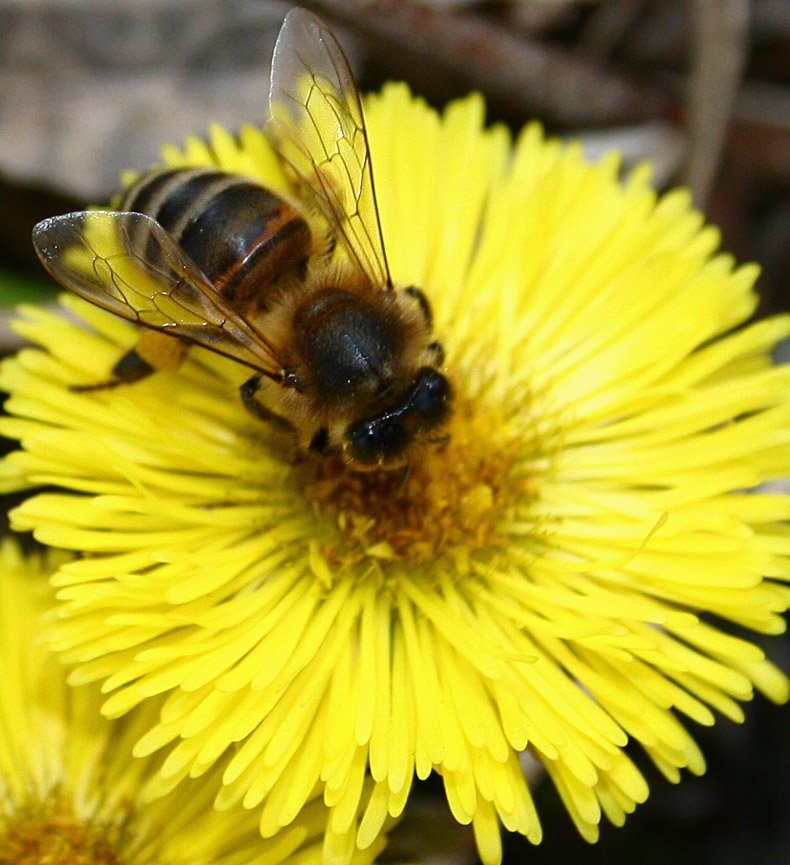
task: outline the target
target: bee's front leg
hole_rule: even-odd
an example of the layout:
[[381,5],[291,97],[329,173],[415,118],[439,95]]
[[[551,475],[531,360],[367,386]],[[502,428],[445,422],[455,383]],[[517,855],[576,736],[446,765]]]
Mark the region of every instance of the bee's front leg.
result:
[[263,377],[261,373],[257,373],[241,385],[240,392],[243,405],[252,415],[283,430],[293,433],[295,429],[290,422],[261,403],[255,396],[261,387]]

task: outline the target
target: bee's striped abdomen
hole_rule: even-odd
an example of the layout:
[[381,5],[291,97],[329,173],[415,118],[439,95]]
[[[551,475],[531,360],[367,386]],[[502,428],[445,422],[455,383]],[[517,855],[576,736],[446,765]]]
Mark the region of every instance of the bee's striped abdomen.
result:
[[[157,171],[144,176],[126,191],[120,203],[120,210],[144,213],[159,222],[174,238],[214,285],[240,312],[254,315],[268,308],[267,296],[275,285],[288,278],[303,279],[311,249],[311,233],[306,221],[292,206],[264,187],[244,177],[210,169],[171,169]],[[143,238],[134,238],[138,248],[146,249]]]

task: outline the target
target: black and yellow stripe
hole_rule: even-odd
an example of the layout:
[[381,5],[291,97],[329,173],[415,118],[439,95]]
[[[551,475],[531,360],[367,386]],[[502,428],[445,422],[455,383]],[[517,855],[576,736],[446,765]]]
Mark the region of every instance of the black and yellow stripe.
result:
[[[303,278],[311,249],[311,234],[307,222],[292,206],[264,187],[247,178],[208,168],[166,169],[146,174],[126,190],[120,202],[119,210],[143,213],[151,217],[167,230],[225,298],[243,312],[253,306],[256,313],[267,308],[266,296],[272,287],[286,278]],[[144,236],[131,237],[131,242],[150,262],[155,263],[155,252]]]

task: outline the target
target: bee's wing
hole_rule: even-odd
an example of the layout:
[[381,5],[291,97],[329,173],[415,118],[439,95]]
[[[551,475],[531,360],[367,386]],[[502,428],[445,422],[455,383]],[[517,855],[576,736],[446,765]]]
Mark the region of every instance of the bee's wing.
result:
[[333,34],[310,12],[297,7],[287,14],[276,42],[272,64],[268,134],[282,157],[294,170],[336,232],[354,263],[375,287],[392,287],[379,221],[366,131],[360,98],[347,59]]
[[208,279],[168,232],[154,219],[139,213],[102,211],[87,211],[53,217],[38,223],[33,230],[33,244],[44,266],[59,283],[85,299],[128,320],[175,336],[232,358],[276,378],[283,374],[276,350],[255,327],[239,315],[222,297]]

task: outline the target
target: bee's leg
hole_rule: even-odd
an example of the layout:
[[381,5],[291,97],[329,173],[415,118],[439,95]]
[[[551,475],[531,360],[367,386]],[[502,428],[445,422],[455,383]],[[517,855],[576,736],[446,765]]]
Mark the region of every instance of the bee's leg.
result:
[[433,323],[433,315],[431,307],[427,297],[422,290],[415,286],[411,286],[405,289],[405,293],[409,295],[416,300],[424,317],[426,323],[430,328]]
[[187,345],[176,337],[156,331],[145,330],[140,336],[136,345],[122,356],[112,369],[110,380],[88,385],[73,385],[69,388],[77,393],[110,388],[140,381],[157,371],[168,369],[175,370],[180,366],[187,352]]
[[[405,289],[405,293],[415,299],[418,305],[428,327],[431,328],[433,324],[433,312],[429,300],[423,291],[415,286],[412,286]],[[443,347],[439,341],[433,341],[428,346],[428,350],[432,352],[435,357],[434,363],[437,367],[441,367],[444,363],[445,355]]]
[[329,430],[325,427],[321,427],[312,437],[307,449],[312,454],[318,456],[322,456],[327,453],[329,442]]
[[289,432],[294,432],[294,428],[290,422],[265,406],[255,398],[261,386],[262,380],[262,374],[255,374],[241,385],[240,392],[243,405],[253,416]]
[[69,385],[69,391],[80,393],[113,388],[119,385],[132,383],[141,380],[154,372],[153,367],[144,360],[138,353],[136,348],[132,348],[123,355],[113,368],[111,373],[112,377],[105,381],[91,384],[79,385]]
[[442,345],[439,341],[434,341],[428,345],[428,349],[435,355],[435,363],[437,367],[441,367],[444,363],[445,357],[445,353]]

